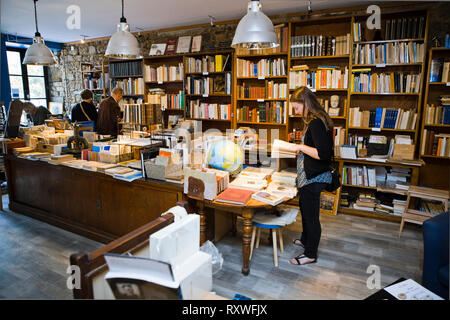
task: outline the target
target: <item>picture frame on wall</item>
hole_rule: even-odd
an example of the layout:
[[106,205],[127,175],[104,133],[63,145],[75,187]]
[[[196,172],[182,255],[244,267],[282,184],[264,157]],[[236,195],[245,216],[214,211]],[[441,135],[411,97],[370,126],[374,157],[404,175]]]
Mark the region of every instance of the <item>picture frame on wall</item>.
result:
[[201,50],[201,48],[202,36],[200,35],[193,37],[192,42],[191,52],[200,52]]
[[166,44],[164,43],[161,43],[157,44],[152,44],[151,47],[149,54],[150,56],[159,55],[164,55],[166,48]]
[[190,49],[191,41],[192,36],[183,36],[178,38],[177,48],[176,53],[189,53]]

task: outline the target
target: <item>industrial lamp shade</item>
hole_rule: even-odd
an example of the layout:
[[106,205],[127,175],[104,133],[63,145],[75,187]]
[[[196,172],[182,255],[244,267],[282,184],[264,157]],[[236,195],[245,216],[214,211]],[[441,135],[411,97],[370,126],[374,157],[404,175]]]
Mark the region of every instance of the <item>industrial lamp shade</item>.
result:
[[56,60],[53,54],[50,49],[46,46],[43,38],[37,33],[33,39],[33,43],[27,50],[24,57],[23,64],[48,66],[56,64]]
[[234,37],[231,45],[233,48],[252,49],[265,49],[277,47],[279,46],[279,41],[274,29],[273,24],[269,18],[260,10],[262,6],[259,1],[250,1],[248,4],[248,12],[240,21],[236,29]]
[[117,31],[109,40],[105,54],[105,56],[109,58],[124,59],[135,59],[142,58],[140,51],[139,43],[136,38],[129,30],[129,24],[125,22],[120,22],[117,26]]

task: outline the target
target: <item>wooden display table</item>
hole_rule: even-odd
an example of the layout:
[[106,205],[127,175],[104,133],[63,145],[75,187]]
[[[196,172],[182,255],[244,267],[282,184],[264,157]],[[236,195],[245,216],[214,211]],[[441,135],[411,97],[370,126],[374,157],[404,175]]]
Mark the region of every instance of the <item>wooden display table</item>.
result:
[[35,161],[19,158],[12,155],[6,155],[5,160],[9,194],[9,209],[14,211],[79,234],[100,242],[107,243],[142,226],[156,218],[183,199],[183,191],[181,185],[156,180],[140,179],[130,182],[119,180],[102,173],[73,168],[62,165],[52,165],[42,161]]
[[276,208],[268,204],[252,199],[251,199],[244,205],[237,205],[218,202],[214,200],[213,201],[189,197],[189,199],[194,200],[197,211],[200,216],[200,245],[202,245],[206,240],[207,223],[206,218],[205,208],[211,208],[239,215],[243,217],[243,226],[242,249],[243,264],[242,265],[242,272],[244,275],[248,275],[250,271],[249,264],[250,248],[252,228],[252,218],[255,211],[263,209],[271,210]]
[[421,187],[415,186],[410,186],[407,195],[407,199],[404,213],[403,213],[398,237],[400,237],[404,226],[404,222],[409,222],[422,225],[423,222],[436,215],[432,213],[411,209],[410,206],[411,198],[417,198],[429,200],[439,201],[443,202],[446,211],[448,211],[448,200],[450,197],[448,190],[441,190]]

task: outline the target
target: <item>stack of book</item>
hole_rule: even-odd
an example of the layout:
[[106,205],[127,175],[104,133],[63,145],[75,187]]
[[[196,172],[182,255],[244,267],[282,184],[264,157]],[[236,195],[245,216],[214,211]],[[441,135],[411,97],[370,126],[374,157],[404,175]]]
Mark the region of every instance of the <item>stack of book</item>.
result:
[[388,171],[386,173],[386,177],[385,186],[390,188],[404,190],[408,190],[409,187],[411,183],[411,169],[407,168],[399,167],[393,167]]
[[287,64],[286,59],[282,58],[276,58],[272,59],[262,59],[257,62],[251,61],[252,60],[237,59],[237,77],[256,77],[261,78],[275,76],[286,76],[286,68]]
[[425,124],[444,125],[450,125],[450,104],[444,105],[434,106],[434,104],[429,105],[428,103],[425,109],[425,119],[424,117]]
[[273,169],[267,168],[259,168],[247,167],[239,173],[235,180],[233,180],[230,184],[231,187],[242,189],[257,191],[261,190],[267,187],[267,178],[273,171]]
[[421,149],[421,155],[427,155],[445,157],[450,157],[450,134],[438,133],[432,130],[424,129],[423,133]]
[[273,173],[271,177],[271,181],[268,186],[266,190],[271,193],[274,194],[289,198],[294,198],[297,193],[297,188],[296,184],[297,174],[296,169],[287,171],[288,170]]
[[411,42],[402,42],[398,43],[370,44],[356,44],[353,55],[354,59],[354,64],[387,64],[410,63],[416,63],[423,62],[425,46],[423,43]]
[[401,216],[403,214],[406,207],[406,200],[396,199],[394,199],[393,202],[393,215],[397,216]]
[[164,65],[156,67],[156,68],[149,65],[145,65],[145,72],[144,74],[146,82],[160,82],[175,81],[179,81],[183,80],[184,76],[184,68],[183,63],[180,63],[176,66],[168,65]]
[[289,89],[296,89],[303,86],[306,86],[314,90],[325,89],[347,89],[348,77],[348,68],[341,69],[337,66],[318,66],[316,70],[312,70],[308,71],[309,67],[304,65],[292,67],[289,76]]
[[377,107],[376,109],[368,110],[361,110],[360,107],[354,107],[349,109],[349,126],[357,128],[379,128],[390,129],[411,130],[415,130],[417,121],[417,113],[415,110],[402,108],[395,109],[391,109],[384,107]]
[[236,114],[238,121],[245,122],[253,122],[270,123],[285,124],[287,115],[286,114],[286,101],[273,101],[269,102],[261,103],[256,106],[247,106],[237,107]]
[[370,193],[360,193],[359,196],[356,201],[352,204],[353,209],[358,210],[365,211],[374,212],[377,204],[377,201],[374,195]]
[[275,206],[279,204],[285,200],[285,196],[273,193],[272,193],[266,190],[262,191],[256,192],[250,197],[255,200]]
[[64,162],[70,161],[74,159],[73,155],[67,154],[65,155],[51,155],[50,159],[47,162],[50,164],[56,165],[60,164]]
[[371,93],[420,93],[421,78],[419,73],[405,72],[397,72],[383,73],[371,72],[371,68],[367,68],[363,69],[352,69],[351,86],[352,92]]
[[322,56],[344,55],[349,54],[350,46],[350,33],[345,35],[339,36],[310,35],[296,36],[291,37],[291,57],[299,57]]
[[201,103],[200,100],[190,100],[189,103],[189,111],[188,115],[192,118],[211,119],[216,119],[227,120],[231,119],[231,104],[206,103]]
[[143,79],[141,78],[128,78],[126,79],[120,80],[114,79],[112,82],[112,87],[119,87],[123,89],[123,94],[126,95],[139,95],[144,94],[144,88],[145,88]]

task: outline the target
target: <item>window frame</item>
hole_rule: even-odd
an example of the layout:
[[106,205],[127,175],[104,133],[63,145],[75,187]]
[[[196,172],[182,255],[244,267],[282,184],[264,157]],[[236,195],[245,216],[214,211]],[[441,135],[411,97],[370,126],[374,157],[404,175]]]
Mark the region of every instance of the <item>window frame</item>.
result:
[[[50,94],[48,74],[48,66],[43,66],[44,76],[35,76],[33,75],[29,76],[28,73],[27,65],[21,63],[23,89],[24,91],[24,98],[23,100],[32,102],[32,100],[36,100],[40,99],[41,100],[46,99],[46,108],[49,109],[49,100]],[[44,78],[45,91],[46,97],[44,98],[36,98],[30,99],[29,78],[35,78]],[[6,51],[10,51],[19,52],[20,56],[20,61],[24,61],[23,60],[25,56],[26,49],[22,48],[6,47]],[[8,68],[8,77],[12,75],[13,76],[18,76],[20,75],[10,74]]]

